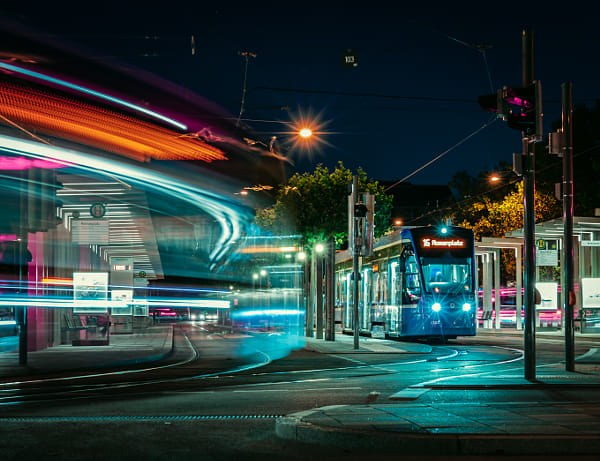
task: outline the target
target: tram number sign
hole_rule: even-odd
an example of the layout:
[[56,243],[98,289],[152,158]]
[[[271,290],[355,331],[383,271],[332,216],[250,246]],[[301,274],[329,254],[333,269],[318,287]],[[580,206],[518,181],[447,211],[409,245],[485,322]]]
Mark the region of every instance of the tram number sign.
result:
[[444,249],[461,248],[465,248],[466,244],[465,240],[456,238],[448,239],[441,239],[433,237],[425,237],[421,239],[421,247],[429,249]]

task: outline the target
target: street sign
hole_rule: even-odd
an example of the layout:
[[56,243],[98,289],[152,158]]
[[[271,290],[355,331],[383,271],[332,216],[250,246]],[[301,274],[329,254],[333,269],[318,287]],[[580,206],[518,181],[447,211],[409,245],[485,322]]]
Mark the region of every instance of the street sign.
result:
[[92,217],[97,218],[103,218],[106,212],[106,208],[104,204],[99,202],[95,202],[97,203],[93,203],[90,207],[90,213]]
[[356,51],[352,50],[346,50],[342,55],[342,66],[345,67],[357,67],[358,65],[358,54]]
[[536,248],[539,250],[556,250],[558,249],[557,240],[536,239]]

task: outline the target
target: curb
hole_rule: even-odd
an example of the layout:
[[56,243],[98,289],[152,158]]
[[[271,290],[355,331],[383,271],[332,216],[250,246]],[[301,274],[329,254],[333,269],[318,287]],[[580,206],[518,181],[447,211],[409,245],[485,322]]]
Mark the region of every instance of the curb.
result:
[[[600,439],[597,434],[588,434],[574,436],[553,434],[547,435],[532,434],[478,433],[454,433],[432,434],[384,431],[367,424],[358,425],[353,429],[338,427],[321,426],[303,421],[303,418],[320,412],[321,409],[300,412],[276,419],[276,434],[279,438],[312,444],[381,453],[448,455],[462,456],[469,455],[595,455],[600,453]],[[330,421],[335,425],[335,419]]]

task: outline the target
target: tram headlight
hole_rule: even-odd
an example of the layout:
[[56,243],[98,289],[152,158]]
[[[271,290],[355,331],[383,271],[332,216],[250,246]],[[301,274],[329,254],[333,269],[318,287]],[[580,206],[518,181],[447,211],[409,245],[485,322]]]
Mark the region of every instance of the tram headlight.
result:
[[433,303],[431,307],[434,312],[438,312],[440,311],[442,306],[441,305],[440,303],[436,302],[437,303]]
[[462,307],[462,309],[465,313],[466,312],[470,311],[471,307],[471,304],[469,303],[464,303]]

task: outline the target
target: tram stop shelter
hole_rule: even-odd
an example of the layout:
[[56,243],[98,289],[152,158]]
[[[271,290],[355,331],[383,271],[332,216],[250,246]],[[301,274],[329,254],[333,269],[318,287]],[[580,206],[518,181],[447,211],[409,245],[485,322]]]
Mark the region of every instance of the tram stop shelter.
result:
[[[484,328],[500,329],[509,325],[522,330],[522,323],[515,320],[522,318],[523,308],[523,264],[524,246],[523,228],[506,233],[504,238],[483,237],[481,242],[476,242],[475,247],[477,266],[482,272],[480,279],[482,295],[482,318]],[[574,309],[576,316],[576,328],[581,328],[581,333],[600,333],[600,217],[573,217],[573,240],[574,262],[573,273],[576,302]],[[536,287],[541,294],[542,302],[536,306],[536,326],[549,329],[564,330],[564,294],[560,288],[564,272],[562,252],[564,232],[562,218],[535,224],[536,257]],[[513,286],[501,286],[501,249],[514,251],[517,270]]]

